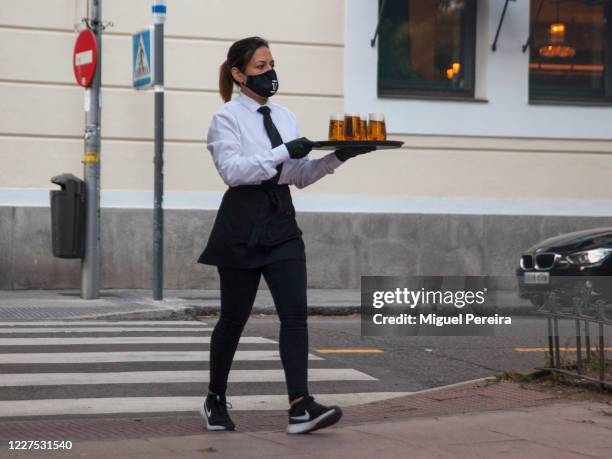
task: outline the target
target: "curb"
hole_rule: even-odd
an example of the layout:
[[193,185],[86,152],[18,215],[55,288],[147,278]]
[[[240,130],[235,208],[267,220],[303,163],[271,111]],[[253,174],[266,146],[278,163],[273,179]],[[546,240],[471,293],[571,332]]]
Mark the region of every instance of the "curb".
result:
[[[96,319],[123,320],[198,320],[202,316],[218,316],[220,307],[207,305],[201,306],[192,306],[179,307],[168,309],[151,309],[131,312],[94,314],[65,317],[65,319],[75,320]],[[315,305],[312,305],[308,307],[308,316],[347,316],[360,314],[361,309],[360,305],[337,306]],[[504,308],[501,312],[508,314],[523,316],[538,316],[539,314],[524,308]],[[274,306],[259,306],[255,305],[252,310],[252,314],[261,315],[276,315],[277,313]]]
[[[152,309],[129,312],[115,312],[64,317],[63,319],[76,321],[81,320],[103,319],[112,320],[190,320],[198,321],[200,317],[207,316],[218,316],[220,308],[217,306],[186,306],[172,309]],[[360,313],[360,306],[332,306],[314,305],[308,307],[308,316],[348,316]],[[254,306],[252,310],[252,314],[261,315],[277,315],[276,309],[272,306]]]
[[[99,319],[118,320],[198,320],[202,316],[218,316],[220,307],[216,306],[209,306],[193,306],[179,307],[175,309],[153,309],[129,312],[117,313],[111,313],[71,316],[64,318],[71,320]],[[360,314],[361,307],[356,305],[344,306],[333,306],[313,305],[308,307],[308,316],[347,316]],[[277,315],[276,309],[272,306],[253,306],[252,314],[261,315]],[[505,308],[502,312],[508,314],[524,316],[537,316],[536,312],[527,311],[523,308]]]
[[486,382],[497,383],[500,381],[494,376],[488,376],[486,377],[478,378],[473,380],[469,380],[451,384],[436,387],[422,390],[416,391],[408,396],[412,396],[438,391],[474,384],[482,383]]
[[[360,314],[361,306],[334,306],[312,305],[308,307],[308,316],[343,316],[356,314]],[[211,306],[197,306],[195,307],[186,308],[184,312],[187,314],[196,316],[211,315],[218,315],[220,307]],[[276,309],[272,306],[254,306],[252,310],[252,314],[269,315],[277,315]]]

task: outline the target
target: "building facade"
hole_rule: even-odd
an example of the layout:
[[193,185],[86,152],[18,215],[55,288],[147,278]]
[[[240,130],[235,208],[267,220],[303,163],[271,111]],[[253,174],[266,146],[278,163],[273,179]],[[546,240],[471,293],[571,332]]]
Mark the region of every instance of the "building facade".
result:
[[[374,152],[348,161],[327,177],[302,190],[292,190],[307,248],[310,287],[358,288],[361,274],[511,274],[523,249],[540,239],[570,230],[610,225],[612,221],[612,129],[608,18],[611,2],[582,0],[515,0],[269,0],[262,3],[183,0],[169,3],[166,27],[165,199],[166,217],[165,277],[166,288],[217,288],[216,269],[194,263],[206,241],[225,187],[204,144],[210,118],[222,102],[217,92],[218,68],[233,40],[256,34],[270,40],[281,87],[274,100],[290,108],[297,116],[303,134],[312,139],[326,139],[329,115],[348,112],[385,114],[389,138],[405,141],[403,149]],[[49,2],[26,0],[0,11],[0,165],[0,289],[41,288],[79,288],[80,261],[56,259],[51,256],[49,204],[50,177],[67,171],[82,177],[84,90],[75,84],[71,61],[77,24],[86,13],[86,0],[55,0]],[[131,34],[152,23],[149,1],[102,0],[102,19],[114,23],[105,30],[102,48],[102,288],[150,288],[152,279],[153,93],[131,88]],[[505,6],[506,10],[494,51],[492,47]]]

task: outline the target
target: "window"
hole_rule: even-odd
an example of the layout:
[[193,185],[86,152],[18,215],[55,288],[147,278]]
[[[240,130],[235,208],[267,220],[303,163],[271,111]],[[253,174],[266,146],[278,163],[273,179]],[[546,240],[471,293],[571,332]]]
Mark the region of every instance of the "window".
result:
[[378,71],[378,96],[404,96],[455,97],[472,98],[474,94],[474,68],[476,13],[476,0],[388,0],[380,19]]
[[612,97],[612,88],[610,74],[610,32],[609,21],[612,2],[604,0],[544,0],[538,13],[539,0],[531,0],[531,18],[532,36],[530,49],[529,82],[530,100],[567,101],[609,101]]

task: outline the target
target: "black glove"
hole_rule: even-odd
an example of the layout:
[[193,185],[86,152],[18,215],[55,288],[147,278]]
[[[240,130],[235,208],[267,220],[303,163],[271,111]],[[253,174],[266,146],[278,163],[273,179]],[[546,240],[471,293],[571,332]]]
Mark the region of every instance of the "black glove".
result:
[[337,158],[343,162],[350,158],[354,157],[358,155],[367,153],[375,150],[377,148],[367,147],[348,147],[346,148],[342,148],[334,152]]
[[311,151],[314,144],[313,142],[304,137],[302,137],[286,143],[285,144],[291,158],[296,159],[301,158],[305,156]]

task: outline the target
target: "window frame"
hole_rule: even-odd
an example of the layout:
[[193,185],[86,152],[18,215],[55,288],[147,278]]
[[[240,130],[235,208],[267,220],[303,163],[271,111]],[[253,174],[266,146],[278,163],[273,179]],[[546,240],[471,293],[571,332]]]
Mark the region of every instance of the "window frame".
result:
[[[476,31],[478,15],[478,0],[466,0],[466,9],[468,12],[465,16],[462,26],[463,34],[462,41],[462,45],[464,52],[462,67],[464,73],[464,77],[469,84],[469,88],[452,90],[432,88],[427,89],[425,85],[408,85],[401,87],[383,87],[381,84],[380,71],[380,44],[382,40],[382,29],[379,33],[377,53],[377,96],[380,98],[398,98],[417,99],[450,100],[479,101],[475,98],[476,75],[477,32]],[[382,0],[379,0],[379,12],[381,6]],[[383,18],[379,17],[379,21]]]
[[[530,73],[528,76],[528,100],[530,104],[537,105],[612,105],[612,1],[608,1],[603,5],[606,25],[606,29],[604,33],[605,45],[605,52],[603,53],[604,67],[603,95],[581,95],[576,92],[560,93],[547,93],[545,91],[535,95],[532,86]],[[529,52],[528,67],[531,63],[531,55],[534,45],[533,42],[529,44]],[[531,31],[533,26],[531,15],[531,0],[529,6],[530,10],[529,23]]]

